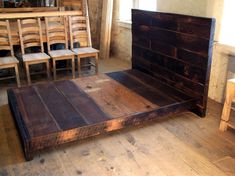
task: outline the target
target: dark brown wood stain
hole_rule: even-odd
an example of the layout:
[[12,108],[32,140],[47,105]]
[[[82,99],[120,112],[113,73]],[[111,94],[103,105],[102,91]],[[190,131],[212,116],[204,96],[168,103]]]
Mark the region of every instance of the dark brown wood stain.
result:
[[200,99],[198,105],[194,110],[199,116],[205,116],[206,110],[210,72],[212,53],[214,32],[215,30],[215,19],[189,16],[183,15],[137,10],[133,9],[132,12],[132,36],[133,40],[132,49],[132,61],[133,69],[137,69],[146,73],[162,81],[175,88],[191,95],[197,96]]

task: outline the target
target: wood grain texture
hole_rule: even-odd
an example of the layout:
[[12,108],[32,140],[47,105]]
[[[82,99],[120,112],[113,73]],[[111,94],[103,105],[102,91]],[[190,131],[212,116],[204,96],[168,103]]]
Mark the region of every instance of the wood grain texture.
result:
[[199,98],[200,100],[197,107],[194,112],[201,116],[205,116],[206,112],[207,99],[212,53],[214,32],[215,28],[215,19],[165,13],[154,12],[150,12],[139,10],[132,10],[132,36],[133,40],[132,51],[132,59],[133,69],[138,69],[158,79],[179,90]]
[[[12,89],[8,91],[9,103],[21,134],[26,158],[27,160],[31,160],[35,152],[42,149],[76,140],[81,139],[116,130],[129,126],[142,124],[143,122],[153,120],[157,118],[168,114],[177,113],[194,107],[197,99],[185,95],[181,97],[175,94],[178,98],[171,97],[165,92],[164,88],[168,88],[168,92],[174,93],[175,90],[160,83],[158,87],[153,87],[148,80],[146,74],[132,70],[124,72],[117,72],[106,75],[102,74],[95,76],[51,83],[31,86],[19,89]],[[140,76],[144,81],[146,76],[146,82],[138,79]]]

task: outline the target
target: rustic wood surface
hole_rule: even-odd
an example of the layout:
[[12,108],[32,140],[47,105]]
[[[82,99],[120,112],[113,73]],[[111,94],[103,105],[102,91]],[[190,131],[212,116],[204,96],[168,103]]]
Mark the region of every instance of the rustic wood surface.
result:
[[161,13],[157,12],[150,12],[138,10],[132,10],[132,36],[133,40],[132,55],[132,60],[133,68],[138,69],[151,75],[161,80],[178,89],[188,93],[190,95],[194,95],[200,98],[200,102],[198,103],[198,107],[193,111],[201,116],[205,116],[206,106],[207,101],[209,80],[212,54],[214,32],[215,28],[215,21],[214,19],[172,14]]
[[[18,126],[27,160],[32,159],[34,153],[41,149],[76,140],[123,128],[127,126],[136,125],[140,124],[146,121],[153,120],[158,117],[173,113],[180,112],[194,107],[197,99],[184,95],[178,91],[171,88],[154,79],[158,85],[157,87],[152,86],[151,82],[148,82],[149,76],[138,71],[132,70],[127,71],[110,73],[106,75],[102,74],[95,76],[72,80],[32,86],[19,89],[8,90],[8,95],[9,103]],[[143,81],[137,77],[142,77]],[[169,95],[174,94],[174,96]]]

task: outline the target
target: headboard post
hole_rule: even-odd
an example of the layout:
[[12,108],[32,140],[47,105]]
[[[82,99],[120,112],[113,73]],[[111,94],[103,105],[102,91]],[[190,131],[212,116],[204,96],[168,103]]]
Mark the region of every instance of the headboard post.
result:
[[132,68],[137,69],[152,76],[174,88],[198,99],[198,102],[191,111],[202,117],[206,115],[207,100],[212,57],[213,42],[215,27],[215,19],[190,16],[166,13],[145,11],[133,9],[132,12]]

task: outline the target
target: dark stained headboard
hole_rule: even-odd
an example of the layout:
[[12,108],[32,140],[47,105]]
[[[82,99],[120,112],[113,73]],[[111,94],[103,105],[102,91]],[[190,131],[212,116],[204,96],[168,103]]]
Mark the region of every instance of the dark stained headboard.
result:
[[146,73],[185,93],[197,98],[199,99],[197,106],[192,111],[201,116],[205,116],[207,102],[209,81],[211,66],[213,41],[215,26],[215,19],[189,16],[183,15],[137,10],[133,9],[132,12],[132,68],[137,69]]

